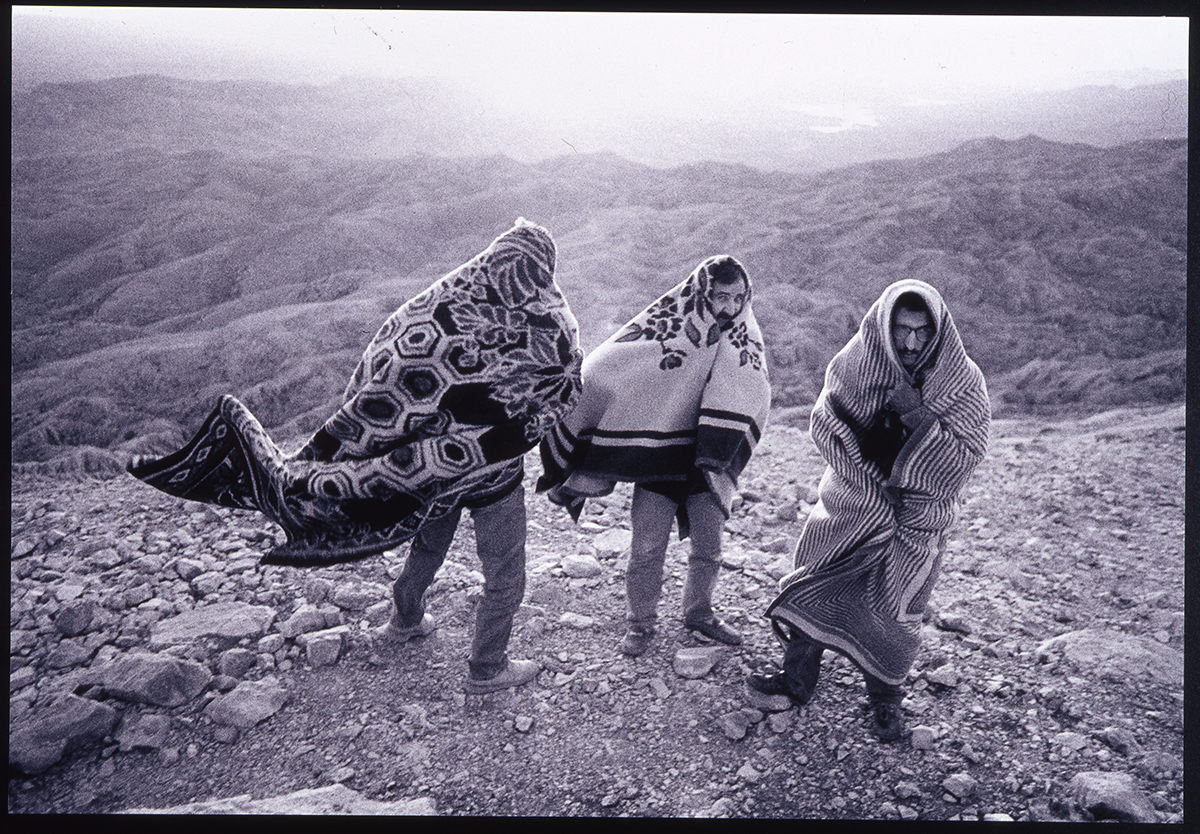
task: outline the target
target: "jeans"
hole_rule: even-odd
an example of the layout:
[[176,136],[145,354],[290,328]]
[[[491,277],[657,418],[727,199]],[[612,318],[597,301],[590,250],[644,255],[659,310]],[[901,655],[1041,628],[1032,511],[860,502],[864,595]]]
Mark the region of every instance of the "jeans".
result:
[[[783,669],[789,681],[801,689],[810,696],[814,691],[820,673],[820,663],[824,648],[797,631],[791,629],[791,636],[786,645],[783,663]],[[903,695],[901,688],[897,685],[887,683],[864,671],[865,685],[869,700],[873,702],[882,701],[899,702]]]
[[[476,549],[485,579],[483,597],[477,608],[469,665],[471,677],[477,680],[488,679],[503,671],[507,665],[507,649],[514,617],[524,597],[526,516],[523,484],[491,504],[470,509],[475,528]],[[424,525],[413,540],[407,560],[393,587],[397,624],[405,629],[419,623],[425,612],[424,595],[446,557],[462,513],[461,506],[448,515]]]
[[[635,485],[631,509],[632,542],[626,581],[629,626],[652,628],[656,620],[657,604],[661,596],[664,562],[671,528],[680,504],[662,495]],[[687,496],[685,506],[690,526],[691,549],[683,595],[684,623],[705,622],[713,618],[711,599],[720,568],[721,534],[725,520],[722,510],[710,491]]]

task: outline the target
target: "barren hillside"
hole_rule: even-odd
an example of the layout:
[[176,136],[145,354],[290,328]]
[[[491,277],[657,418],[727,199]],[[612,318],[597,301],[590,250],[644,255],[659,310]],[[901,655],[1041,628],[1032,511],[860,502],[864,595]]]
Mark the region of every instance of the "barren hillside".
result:
[[1105,149],[1028,138],[1014,142],[980,140],[925,158],[860,165],[810,177],[711,163],[657,170],[610,154],[568,156],[529,166],[505,158],[340,160],[294,155],[239,157],[217,152],[171,153],[146,149],[13,159],[13,455],[48,471],[86,452],[97,466],[116,468],[129,452],[160,450],[183,439],[222,392],[243,397],[270,428],[290,438],[311,431],[328,415],[364,343],[393,308],[475,253],[521,214],[549,227],[559,245],[558,277],[581,324],[583,347],[591,348],[710,253],[731,252],[747,265],[755,284],[755,308],[766,338],[776,406],[804,408],[816,397],[826,364],[882,288],[899,277],[922,277],[942,290],[971,354],[989,378],[997,413],[1086,413],[1126,404],[1178,401],[1183,395],[1186,141],[1148,142]]
[[[528,589],[509,651],[544,665],[536,681],[517,690],[480,697],[461,692],[481,574],[466,520],[427,601],[439,630],[398,650],[375,651],[365,629],[387,617],[389,585],[406,551],[317,570],[259,566],[258,558],[277,531],[257,515],[175,500],[128,477],[104,481],[14,477],[12,503],[10,765],[9,813],[99,813],[129,809],[581,816],[970,820],[1112,819],[1180,822],[1183,814],[1183,407],[1111,410],[1083,420],[997,420],[989,455],[970,484],[933,596],[903,708],[912,736],[892,746],[875,741],[864,721],[862,677],[846,660],[827,655],[816,698],[808,707],[767,715],[748,707],[741,693],[744,674],[779,655],[763,613],[785,571],[823,466],[804,430],[782,422],[771,424],[745,474],[730,523],[715,605],[747,638],[742,648],[701,647],[681,628],[679,607],[687,544],[670,545],[658,640],[636,660],[621,656],[629,489],[590,503],[580,525],[529,489]],[[527,486],[538,469],[531,454]]]

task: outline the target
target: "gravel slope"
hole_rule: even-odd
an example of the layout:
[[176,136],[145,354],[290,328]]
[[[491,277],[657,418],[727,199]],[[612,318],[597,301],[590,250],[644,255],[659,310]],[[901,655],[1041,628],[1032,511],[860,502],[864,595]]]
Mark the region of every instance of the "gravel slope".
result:
[[[672,668],[678,648],[701,645],[683,631],[678,616],[687,543],[671,543],[657,643],[637,660],[619,655],[629,488],[591,504],[580,525],[529,490],[528,588],[509,652],[544,663],[537,681],[518,690],[474,698],[461,693],[474,607],[481,584],[469,521],[464,522],[428,601],[439,630],[395,650],[375,650],[363,625],[382,622],[388,585],[404,554],[312,571],[256,565],[268,531],[255,514],[179,502],[130,479],[69,481],[14,474],[12,505],[10,733],[35,720],[72,691],[111,706],[124,723],[145,715],[167,715],[166,734],[135,744],[106,732],[38,775],[15,773],[10,742],[9,812],[101,812],[171,806],[248,794],[257,799],[341,783],[373,801],[425,801],[411,808],[440,814],[975,819],[1086,818],[1076,774],[1103,770],[1131,777],[1132,804],[1146,821],[1182,821],[1184,407],[1121,410],[1070,422],[998,421],[990,455],[971,482],[928,613],[923,647],[908,682],[905,710],[912,737],[882,746],[867,731],[861,676],[846,660],[827,654],[817,696],[807,708],[768,716],[748,708],[741,694],[743,675],[778,654],[763,615],[808,510],[823,466],[804,430],[773,424],[748,469],[727,537],[726,567],[717,587],[716,608],[747,636],[745,646],[721,649],[714,669],[693,680]],[[100,669],[148,644],[156,629],[182,612],[225,600],[270,606],[276,618],[262,633],[238,638],[203,637],[156,652],[201,663],[217,676],[204,692],[175,707],[127,703],[95,682]],[[251,728],[215,724],[206,706],[240,679],[275,679],[287,693],[287,703]],[[341,650],[313,665],[299,638],[274,636],[304,602],[323,611],[324,626],[345,623]],[[64,637],[62,610],[90,600],[95,608],[82,634]],[[228,649],[248,647],[254,663],[232,676]]]

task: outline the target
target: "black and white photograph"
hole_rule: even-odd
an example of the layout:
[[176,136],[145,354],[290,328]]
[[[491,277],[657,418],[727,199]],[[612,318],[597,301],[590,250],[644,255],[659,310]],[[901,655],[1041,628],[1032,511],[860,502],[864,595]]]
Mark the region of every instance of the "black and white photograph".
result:
[[10,173],[11,453],[9,816],[83,814],[1081,823],[1184,823],[1184,675],[1189,17],[1183,6],[1117,14],[538,10],[12,6]]

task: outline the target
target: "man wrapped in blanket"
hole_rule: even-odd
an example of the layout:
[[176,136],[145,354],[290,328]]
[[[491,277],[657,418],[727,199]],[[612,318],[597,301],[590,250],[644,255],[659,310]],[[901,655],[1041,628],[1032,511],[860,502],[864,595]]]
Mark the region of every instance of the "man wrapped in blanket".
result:
[[770,393],[761,335],[750,306],[751,286],[744,267],[731,256],[721,255],[705,259],[685,280],[661,297],[587,356],[582,366],[583,388],[578,404],[541,442],[544,473],[537,486],[578,518],[586,498],[610,493],[618,481],[634,482],[631,511],[632,545],[626,577],[628,628],[620,649],[631,657],[646,652],[656,632],[656,610],[661,594],[665,554],[673,520],[678,518],[680,539],[690,535],[692,544],[683,596],[683,617],[686,628],[726,644],[739,645],[742,637],[714,614],[711,599],[720,568],[721,536],[737,480],[758,441],[768,413]]
[[263,563],[314,566],[365,558],[412,540],[410,555],[393,589],[395,609],[381,636],[396,643],[431,632],[434,622],[424,609],[424,594],[446,555],[464,507],[472,512],[485,583],[469,660],[468,693],[482,693],[526,683],[540,671],[535,660],[509,660],[506,651],[513,620],[525,588],[525,517],[522,457],[574,403],[579,392],[581,360],[576,322],[554,278],[556,247],[547,230],[522,219],[477,255],[406,302],[385,321],[367,347],[344,393],[342,405],[298,452],[284,454],[246,407],[232,396],[223,396],[197,435],[182,450],[158,460],[135,460],[131,474],[172,495],[260,512],[283,528],[287,541],[272,548]]
[[811,417],[811,436],[828,464],[818,488],[819,499],[806,522],[794,554],[794,571],[781,580],[781,592],[766,611],[785,649],[781,672],[749,675],[745,685],[749,702],[760,709],[779,710],[807,703],[813,695],[825,647],[848,656],[864,673],[873,732],[883,741],[894,741],[906,733],[900,711],[901,685],[915,658],[923,614],[940,567],[947,531],[956,518],[960,492],[986,451],[991,411],[983,375],[968,355],[940,294],[927,283],[909,279],[890,285],[866,314],[855,337],[831,360]]

